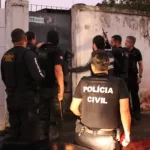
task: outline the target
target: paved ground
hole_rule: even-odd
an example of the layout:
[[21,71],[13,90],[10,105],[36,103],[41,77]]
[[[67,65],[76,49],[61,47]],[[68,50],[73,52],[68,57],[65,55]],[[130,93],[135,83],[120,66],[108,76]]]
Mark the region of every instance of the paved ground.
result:
[[[139,150],[150,150],[150,114],[145,114],[147,115],[142,115],[142,120],[138,122],[134,123],[136,124],[132,126],[131,138],[132,140],[131,144],[126,148],[123,150]],[[75,117],[69,114],[64,117],[63,129],[61,135],[59,143],[71,143],[66,145],[62,144],[57,144],[53,143],[53,146],[48,148],[46,148],[46,150],[50,149],[65,150],[87,150],[70,144],[74,142],[74,131],[73,133],[75,126]],[[3,150],[12,150],[12,147],[14,146],[7,145],[6,144],[7,148],[5,146],[5,149],[0,149]],[[17,147],[15,147],[15,150],[17,149]],[[23,148],[18,148],[20,149],[22,149]],[[26,150],[28,149],[27,147]]]

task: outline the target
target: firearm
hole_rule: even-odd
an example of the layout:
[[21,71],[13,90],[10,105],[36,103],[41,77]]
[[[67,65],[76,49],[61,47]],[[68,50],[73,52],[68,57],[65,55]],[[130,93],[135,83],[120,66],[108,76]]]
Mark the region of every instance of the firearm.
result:
[[111,49],[111,45],[110,45],[107,35],[107,31],[106,33],[102,27],[103,34],[105,41],[105,49]]
[[67,60],[70,59],[74,57],[74,54],[71,52],[67,50],[66,51],[64,57],[65,61],[69,61]]

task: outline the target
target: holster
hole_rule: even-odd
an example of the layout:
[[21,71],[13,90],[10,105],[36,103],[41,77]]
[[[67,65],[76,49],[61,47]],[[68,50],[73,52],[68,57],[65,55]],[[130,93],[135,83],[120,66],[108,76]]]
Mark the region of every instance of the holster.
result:
[[120,128],[117,128],[116,131],[116,150],[122,150],[122,145],[120,143],[120,139],[123,132],[122,131]]
[[116,141],[120,141],[121,133],[122,135],[122,130],[119,128],[117,128],[116,131]]

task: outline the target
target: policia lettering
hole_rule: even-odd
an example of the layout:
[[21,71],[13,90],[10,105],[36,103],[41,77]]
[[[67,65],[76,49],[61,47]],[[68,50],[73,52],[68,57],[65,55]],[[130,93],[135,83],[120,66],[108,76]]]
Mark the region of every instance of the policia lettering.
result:
[[98,87],[94,86],[84,86],[83,88],[83,92],[86,92],[91,93],[89,92],[98,93],[102,93],[109,94],[113,94],[113,88],[109,87],[111,88],[107,87],[103,87],[97,86]]
[[95,103],[107,104],[109,102],[106,102],[106,98],[100,97],[88,97],[87,100],[89,103],[94,103],[97,102]]
[[[91,93],[89,92],[96,93],[113,94],[113,88],[111,87],[104,87],[96,86],[98,87],[92,86],[84,86],[83,88],[83,92],[86,92]],[[107,102],[105,97],[93,97],[89,96],[88,98],[87,96],[87,101],[90,103],[97,103],[105,104],[109,103]]]

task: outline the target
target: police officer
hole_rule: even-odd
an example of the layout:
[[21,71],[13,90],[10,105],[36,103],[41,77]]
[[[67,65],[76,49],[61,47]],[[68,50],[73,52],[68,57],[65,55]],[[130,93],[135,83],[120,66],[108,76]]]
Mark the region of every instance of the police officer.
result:
[[[80,145],[91,149],[98,150],[114,150],[116,141],[114,139],[116,136],[116,130],[119,126],[120,119],[119,114],[121,114],[121,120],[123,125],[125,136],[126,141],[130,142],[130,128],[131,118],[129,108],[129,97],[127,88],[125,83],[123,79],[109,76],[108,73],[108,68],[109,60],[106,52],[102,51],[92,52],[91,67],[94,74],[93,76],[85,77],[82,78],[76,88],[75,92],[70,108],[73,113],[81,118],[81,121],[77,121],[75,135],[76,142]],[[82,102],[82,106],[79,110],[79,107]]]
[[[47,34],[47,43],[43,44],[38,50],[38,59],[41,69],[43,69],[44,70],[46,75],[45,79],[40,86],[40,92],[41,100],[39,110],[41,129],[41,136],[40,136],[42,140],[48,139],[49,137],[48,133],[49,129],[50,119],[53,126],[56,126],[56,122],[61,119],[59,118],[58,118],[60,114],[59,107],[59,101],[62,101],[64,96],[64,83],[63,62],[63,56],[62,52],[58,46],[59,40],[59,36],[56,30],[50,30]],[[55,130],[59,130],[54,127],[54,129],[50,130],[50,134],[51,133]],[[54,135],[52,136],[59,136],[57,131],[56,131]]]
[[1,71],[2,79],[6,87],[7,99],[6,99],[8,111],[9,113],[10,131],[9,135],[5,136],[4,139],[13,138],[17,139],[30,140],[31,132],[29,125],[31,125],[30,122],[30,117],[28,111],[29,106],[29,102],[34,102],[34,97],[36,90],[36,84],[41,81],[44,77],[44,76],[38,65],[36,55],[31,51],[27,51],[26,48],[27,42],[27,38],[24,31],[21,29],[16,29],[12,31],[11,36],[14,47],[7,51],[3,56],[1,62]]
[[38,43],[36,46],[36,36],[34,32],[30,31],[28,31],[27,33],[26,31],[27,41],[28,41],[27,44],[27,49],[32,51],[36,53],[37,53],[36,50],[37,48],[41,47],[43,43]]
[[[103,52],[105,48],[105,44],[104,39],[102,36],[98,35],[94,37],[93,40],[93,51],[102,50]],[[107,51],[106,50],[108,57],[109,55],[109,75],[115,76],[114,75],[114,58],[110,50],[108,48]],[[70,72],[76,72],[74,73],[89,71],[87,70],[91,70],[91,74],[92,74],[90,59],[89,61],[85,66],[81,66],[76,68],[72,68],[71,67]]]
[[111,42],[112,52],[115,60],[114,67],[115,76],[118,77],[119,77],[123,78],[126,82],[127,84],[128,80],[128,66],[129,56],[127,48],[123,48],[121,44],[122,44],[122,37],[119,35],[114,35],[113,37],[112,35]]
[[[132,104],[133,110],[135,117],[136,120],[141,120],[140,107],[140,102],[138,94],[139,88],[139,84],[141,83],[143,70],[143,66],[142,55],[140,51],[139,49],[138,51],[138,49],[134,47],[136,40],[136,38],[132,36],[128,36],[126,39],[126,43],[125,44],[129,52],[129,68],[128,72],[129,76],[129,82],[128,86],[130,93],[131,91]],[[138,71],[137,65],[138,63],[139,69]]]

